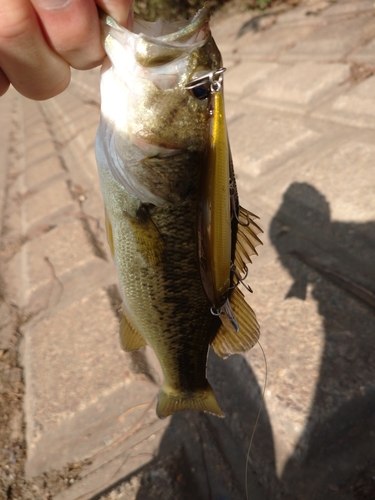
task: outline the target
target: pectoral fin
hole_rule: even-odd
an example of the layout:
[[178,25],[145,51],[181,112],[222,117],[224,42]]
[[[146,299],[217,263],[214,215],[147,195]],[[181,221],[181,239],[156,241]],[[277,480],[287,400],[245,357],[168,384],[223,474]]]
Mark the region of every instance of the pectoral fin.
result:
[[237,321],[239,329],[237,331],[227,323],[223,323],[217,333],[212,343],[212,345],[216,353],[223,358],[225,358],[235,353],[245,352],[255,345],[260,335],[259,326],[254,312],[245,300],[244,296],[238,288],[235,288],[231,294],[230,299],[231,308]]
[[141,205],[138,209],[135,217],[127,213],[123,213],[128,219],[131,225],[134,236],[136,240],[137,249],[143,257],[146,262],[151,266],[157,266],[163,263],[164,259],[164,254],[165,248],[162,236],[159,230],[150,216],[147,205]]
[[123,310],[120,326],[120,336],[122,347],[127,352],[135,351],[148,344],[147,343],[129,318]]

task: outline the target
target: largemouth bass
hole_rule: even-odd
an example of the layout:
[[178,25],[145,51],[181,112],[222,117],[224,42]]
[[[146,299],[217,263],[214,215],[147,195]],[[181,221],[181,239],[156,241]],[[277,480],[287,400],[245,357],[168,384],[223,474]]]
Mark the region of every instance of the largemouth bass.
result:
[[260,241],[257,235],[261,230],[254,220],[256,216],[239,206],[226,126],[223,96],[223,73],[222,58],[209,30],[209,10],[203,7],[191,21],[170,24],[163,20],[151,23],[135,18],[134,33],[122,28],[109,16],[104,17],[104,45],[108,57],[103,66],[101,80],[101,118],[96,143],[96,154],[106,213],[107,237],[118,274],[123,303],[121,327],[121,343],[126,351],[136,350],[148,344],[154,349],[164,374],[164,382],[159,394],[156,412],[160,418],[187,409],[201,410],[222,416],[222,411],[206,377],[207,356],[210,344],[221,357],[249,350],[259,338],[259,326],[254,313],[237,286],[247,274],[247,264]]

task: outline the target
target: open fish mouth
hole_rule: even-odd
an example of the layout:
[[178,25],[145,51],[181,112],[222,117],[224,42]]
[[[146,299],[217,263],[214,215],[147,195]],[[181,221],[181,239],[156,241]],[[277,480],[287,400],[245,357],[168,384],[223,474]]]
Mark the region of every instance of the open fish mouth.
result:
[[210,17],[209,8],[203,7],[193,18],[188,20],[175,22],[169,22],[161,18],[154,22],[147,21],[135,14],[133,26],[131,30],[127,30],[116,22],[112,17],[104,13],[102,15],[102,19],[109,28],[113,28],[114,32],[113,37],[120,37],[123,42],[124,30],[128,31],[154,44],[162,46],[177,46],[190,45],[201,42],[206,36],[209,31],[208,25]]
[[[121,26],[111,17],[107,15],[102,16],[104,40],[105,49],[113,65],[119,68],[124,66],[124,51],[129,59],[129,51],[134,57],[135,64],[131,65],[131,70],[140,76],[144,75],[161,89],[171,88],[177,84],[186,85],[186,81],[181,80],[185,73],[186,65],[186,59],[192,51],[196,50],[205,44],[210,35],[209,23],[210,13],[208,7],[203,7],[192,19],[178,22],[169,22],[163,19],[152,22],[145,21],[135,14],[133,28],[129,30]],[[118,45],[122,45],[123,51],[118,51]],[[113,48],[116,43],[117,49]]]
[[132,32],[121,26],[110,16],[102,14],[104,45],[108,58],[103,66],[101,84],[101,139],[100,154],[106,157],[108,166],[114,178],[129,192],[144,202],[160,206],[176,199],[182,201],[183,193],[166,193],[159,183],[153,182],[140,173],[144,164],[151,158],[170,157],[188,150],[195,152],[203,151],[206,145],[208,95],[204,84],[188,90],[189,86],[195,79],[219,70],[222,66],[221,56],[211,35],[209,25],[210,14],[208,7],[204,7],[191,20],[173,23],[161,19],[155,22],[147,22],[136,16]]

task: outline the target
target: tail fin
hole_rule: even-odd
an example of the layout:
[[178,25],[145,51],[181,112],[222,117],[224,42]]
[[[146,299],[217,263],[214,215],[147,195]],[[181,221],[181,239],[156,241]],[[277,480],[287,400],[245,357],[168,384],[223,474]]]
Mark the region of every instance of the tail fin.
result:
[[197,410],[211,413],[224,418],[224,414],[218,403],[215,395],[210,385],[208,383],[206,389],[188,393],[180,393],[173,391],[169,391],[164,387],[160,390],[156,409],[156,413],[159,418],[164,418],[176,412],[187,410]]

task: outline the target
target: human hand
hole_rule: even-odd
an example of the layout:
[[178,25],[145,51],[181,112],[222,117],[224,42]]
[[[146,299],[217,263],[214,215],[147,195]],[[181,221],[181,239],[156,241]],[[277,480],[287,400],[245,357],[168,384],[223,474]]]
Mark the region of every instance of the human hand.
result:
[[0,0],[0,96],[6,92],[11,83],[18,92],[31,99],[40,100],[51,98],[66,89],[70,80],[70,67],[78,69],[90,69],[100,64],[105,55],[101,40],[99,19],[97,6],[101,8],[125,27],[131,15],[133,0]]

